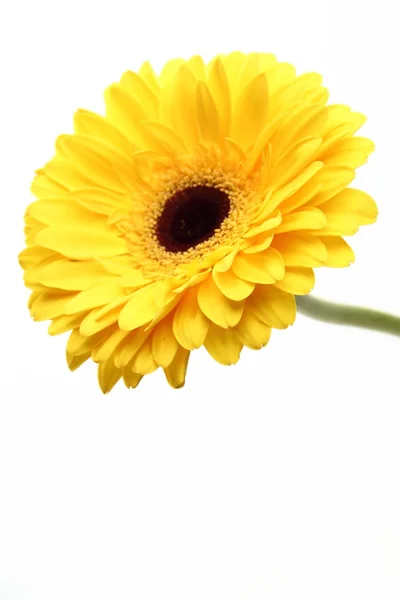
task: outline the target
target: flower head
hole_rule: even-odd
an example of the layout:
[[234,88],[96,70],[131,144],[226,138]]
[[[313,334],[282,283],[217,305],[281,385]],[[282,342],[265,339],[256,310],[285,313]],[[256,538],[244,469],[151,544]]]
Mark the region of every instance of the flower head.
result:
[[127,387],[135,387],[143,376],[161,367],[173,388],[183,386],[190,352],[203,345],[214,359],[227,366],[238,361],[243,345],[257,350],[268,343],[272,329],[285,329],[295,321],[295,295],[308,294],[314,285],[314,267],[346,267],[354,260],[353,252],[343,237],[353,235],[361,225],[375,222],[377,211],[375,203],[366,193],[349,187],[356,168],[366,161],[374,146],[368,139],[354,135],[366,118],[342,105],[327,105],[328,93],[315,72],[297,76],[293,67],[267,54],[233,52],[206,63],[199,57],[168,62],[158,77],[146,62],[137,73],[129,71],[105,92],[105,117],[81,109],[75,115],[74,134],[58,137],[54,156],[36,175],[31,188],[37,199],[26,209],[26,249],[19,255],[27,286],[32,290],[29,305],[34,320],[51,320],[49,333],[54,335],[70,331],[66,358],[72,371],[91,357],[98,365],[100,388],[107,393],[122,376]]

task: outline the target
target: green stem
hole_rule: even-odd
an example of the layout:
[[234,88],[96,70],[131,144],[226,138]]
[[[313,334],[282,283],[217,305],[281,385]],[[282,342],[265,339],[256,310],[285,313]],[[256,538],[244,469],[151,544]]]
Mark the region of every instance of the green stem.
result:
[[332,323],[375,330],[394,335],[400,337],[400,316],[393,315],[371,309],[338,304],[326,301],[310,296],[296,296],[296,301],[298,312],[317,320]]

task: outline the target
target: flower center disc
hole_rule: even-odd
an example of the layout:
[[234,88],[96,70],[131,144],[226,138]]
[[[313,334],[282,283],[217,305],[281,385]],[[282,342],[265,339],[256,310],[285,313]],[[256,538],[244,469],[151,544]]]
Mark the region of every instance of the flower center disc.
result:
[[163,210],[157,222],[156,233],[158,241],[168,252],[184,252],[197,245],[211,238],[228,215],[230,208],[229,196],[223,191],[217,188],[200,185],[179,190],[170,198],[166,202]]

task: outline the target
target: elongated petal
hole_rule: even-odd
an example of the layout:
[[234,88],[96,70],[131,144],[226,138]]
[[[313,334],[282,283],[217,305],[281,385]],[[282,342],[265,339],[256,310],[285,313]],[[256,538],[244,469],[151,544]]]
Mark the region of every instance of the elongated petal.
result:
[[327,249],[328,255],[326,262],[326,266],[338,268],[348,267],[356,259],[352,249],[343,238],[334,236],[323,237],[325,236],[318,236]]
[[217,142],[219,138],[219,118],[217,109],[214,101],[206,84],[202,81],[197,84],[196,95],[196,104],[197,120],[200,137],[201,140],[205,142]]
[[187,350],[192,350],[203,345],[209,326],[209,321],[200,308],[197,298],[197,288],[190,288],[186,293],[184,297],[180,302],[175,312],[173,323],[173,332],[180,345]]
[[99,364],[98,369],[98,379],[101,390],[105,394],[109,393],[120,379],[122,375],[121,370],[116,368],[112,356],[109,359]]
[[90,259],[94,256],[103,257],[110,257],[125,254],[127,251],[127,246],[125,240],[117,235],[116,231],[111,227],[106,226],[100,227],[87,228],[71,225],[60,225],[58,226],[51,226],[39,231],[35,238],[35,243],[57,252],[71,259],[86,260]]
[[286,267],[284,278],[278,282],[274,284],[276,288],[295,295],[306,295],[311,291],[315,283],[315,276],[313,271],[311,268],[297,267]]
[[255,283],[262,283],[266,284],[273,283],[283,278],[285,271],[284,263],[282,257],[276,249],[269,247],[266,251],[251,255],[240,253],[236,256],[232,266],[233,272],[239,277],[247,281]]
[[135,291],[124,307],[121,311],[119,319],[119,325],[121,329],[127,331],[135,329],[151,321],[157,313],[159,309],[155,301],[156,289],[156,284],[152,284]]
[[213,277],[216,284],[220,291],[228,298],[235,301],[241,301],[248,297],[252,292],[255,286],[253,282],[243,280],[235,274],[232,270],[221,272],[214,269],[213,272]]
[[215,283],[213,277],[209,276],[199,287],[198,292],[198,302],[201,309],[205,316],[209,318],[212,322],[224,328],[234,327],[239,321],[243,311],[244,301],[236,302],[231,300],[224,296]]
[[211,324],[204,344],[206,349],[215,360],[221,364],[226,365],[231,365],[236,363],[239,359],[241,350],[243,345],[232,330],[224,329],[213,324]]
[[170,366],[164,369],[165,374],[168,382],[170,386],[176,389],[180,388],[184,386],[187,368],[190,352],[183,348],[179,348]]
[[172,363],[178,349],[179,345],[173,331],[173,317],[168,316],[161,321],[155,328],[152,335],[152,343],[151,347],[152,355],[156,363],[161,367],[166,368]]
[[252,349],[258,350],[265,346],[269,341],[271,334],[271,328],[258,318],[251,309],[246,306],[244,313],[240,322],[234,329],[235,334],[242,344]]
[[233,116],[231,134],[233,140],[237,142],[242,149],[247,149],[249,145],[253,144],[257,138],[259,133],[264,127],[266,123],[268,112],[268,87],[266,75],[263,73],[256,76],[246,87],[243,91],[235,107]]
[[274,246],[282,256],[285,266],[292,267],[314,267],[324,265],[327,259],[327,251],[324,245],[316,236],[304,233],[287,233],[276,235],[273,242]]
[[251,297],[248,304],[248,309],[252,311],[255,316],[268,326],[279,329],[284,329],[293,324],[296,316],[296,303],[293,295],[283,291],[274,286],[266,285],[259,285]]

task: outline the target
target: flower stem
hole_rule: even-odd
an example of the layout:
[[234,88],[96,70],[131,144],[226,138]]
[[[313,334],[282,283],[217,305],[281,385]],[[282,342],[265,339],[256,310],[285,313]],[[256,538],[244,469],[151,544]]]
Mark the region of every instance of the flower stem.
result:
[[326,322],[380,331],[400,337],[400,316],[393,315],[367,308],[338,304],[326,301],[310,296],[296,296],[296,301],[298,312],[308,317],[318,320]]

